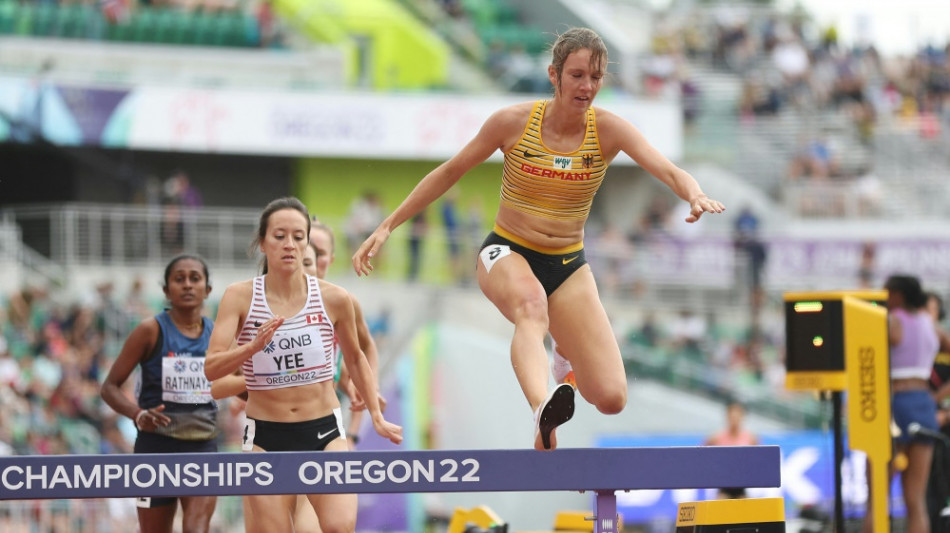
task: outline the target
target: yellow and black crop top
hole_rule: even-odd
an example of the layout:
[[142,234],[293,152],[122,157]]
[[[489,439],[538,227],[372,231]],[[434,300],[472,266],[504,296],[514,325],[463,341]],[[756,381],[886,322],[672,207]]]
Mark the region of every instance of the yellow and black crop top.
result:
[[556,152],[546,147],[541,138],[541,124],[547,102],[542,100],[534,105],[521,138],[504,156],[504,165],[501,195],[501,204],[522,212],[542,217],[562,219],[586,219],[589,214],[594,196],[602,182],[607,166],[603,158],[596,127],[595,113],[592,107],[587,112],[587,128],[583,143],[577,150],[568,153]]

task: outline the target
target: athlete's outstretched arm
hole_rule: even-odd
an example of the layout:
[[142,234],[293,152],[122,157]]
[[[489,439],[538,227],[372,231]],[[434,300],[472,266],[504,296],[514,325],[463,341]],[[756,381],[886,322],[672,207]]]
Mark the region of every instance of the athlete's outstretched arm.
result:
[[706,196],[693,176],[677,166],[650,144],[638,129],[628,121],[610,112],[597,109],[598,125],[601,131],[602,145],[611,157],[621,150],[654,176],[665,184],[678,196],[689,203],[691,207],[690,214],[686,222],[697,222],[704,213],[721,213],[725,208],[722,203]]
[[359,344],[354,312],[350,296],[343,288],[320,280],[321,293],[342,351],[344,360],[350,372],[351,379],[363,398],[370,413],[374,427],[378,434],[398,445],[402,440],[402,428],[385,420],[379,405],[374,375]]
[[352,258],[354,269],[358,275],[368,275],[373,269],[370,261],[386,241],[393,230],[420,212],[441,196],[450,188],[467,172],[476,165],[483,162],[497,149],[502,149],[513,127],[517,127],[518,115],[517,109],[513,106],[496,112],[488,118],[474,138],[454,156],[427,174],[393,213],[389,215],[360,247]]

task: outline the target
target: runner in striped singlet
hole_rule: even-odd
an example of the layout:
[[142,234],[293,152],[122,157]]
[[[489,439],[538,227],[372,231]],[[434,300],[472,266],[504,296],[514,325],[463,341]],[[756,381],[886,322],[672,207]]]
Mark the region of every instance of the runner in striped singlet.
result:
[[578,392],[601,412],[614,415],[626,405],[627,383],[619,348],[583,250],[584,227],[596,192],[611,161],[623,151],[691,206],[686,222],[697,222],[704,213],[721,213],[724,205],[706,196],[694,178],[654,149],[628,120],[591,104],[603,84],[607,63],[607,50],[599,36],[590,29],[573,28],[560,35],[554,44],[548,74],[555,91],[552,100],[517,104],[497,111],[487,119],[476,136],[460,152],[425,176],[398,208],[366,240],[353,256],[353,267],[359,275],[368,275],[373,269],[371,261],[396,227],[406,222],[448,191],[468,171],[500,149],[504,155],[501,197],[494,228],[482,246],[476,266],[479,285],[485,295],[515,327],[510,353],[514,370],[534,415],[534,448],[553,449],[556,445],[554,429],[574,415],[574,389],[564,382],[548,392],[547,358],[543,342],[548,331],[557,342],[557,351],[572,365]]
[[[304,272],[324,280],[328,269],[334,258],[334,242],[332,229],[328,226],[312,217],[309,243],[304,252],[302,263]],[[350,421],[345,431],[351,449],[355,449],[358,440],[357,436],[365,409],[365,404],[354,388],[344,365],[337,364],[335,378],[339,391],[347,395],[351,401]],[[376,378],[378,387],[378,355],[376,345],[369,331],[358,300],[353,296],[352,301],[354,309],[359,343]],[[318,519],[306,495],[298,495],[293,515],[293,522],[295,533],[317,533],[321,531]],[[239,372],[214,381],[212,385],[212,394],[215,399],[219,399],[243,394],[246,398],[247,390],[243,374]],[[245,505],[244,517],[246,529],[252,530],[256,527],[248,505]],[[378,398],[381,410],[385,411],[386,401],[380,393]],[[337,358],[340,356],[338,346],[334,348]]]
[[[242,368],[248,392],[243,447],[244,451],[344,451],[348,449],[340,419],[340,406],[332,382],[334,334],[339,343],[353,382],[364,400],[377,433],[397,444],[402,441],[402,428],[385,420],[380,409],[374,376],[358,343],[353,309],[349,294],[342,288],[304,273],[302,269],[302,257],[309,238],[310,219],[305,206],[297,198],[282,198],[269,203],[262,213],[255,243],[264,254],[264,275],[228,286],[221,300],[206,360],[205,373],[210,380],[220,379]],[[324,531],[355,531],[357,499],[353,493],[308,495]],[[262,531],[293,531],[291,513],[296,495],[257,495],[247,498],[255,524]]]

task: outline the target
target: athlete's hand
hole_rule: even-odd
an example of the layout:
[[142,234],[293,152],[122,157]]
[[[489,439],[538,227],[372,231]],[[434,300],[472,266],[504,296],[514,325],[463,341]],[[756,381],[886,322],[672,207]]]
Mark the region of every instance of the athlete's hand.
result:
[[356,388],[352,386],[352,390],[347,394],[350,399],[350,411],[361,411],[367,408],[366,404],[362,397]]
[[352,260],[355,271],[360,276],[367,275],[374,269],[370,262],[373,257],[377,254],[390,235],[390,231],[382,228],[377,228],[362,244],[353,256]]
[[239,415],[245,410],[246,404],[246,400],[236,396],[230,398],[229,407],[229,411],[231,415],[235,417]]
[[252,355],[263,350],[273,338],[276,331],[284,322],[284,317],[273,317],[259,326],[256,337],[250,343],[253,349],[251,352]]
[[164,403],[159,405],[145,410],[136,416],[135,423],[136,427],[140,430],[154,431],[158,426],[165,427],[172,423],[170,418],[162,413],[165,409]]
[[690,202],[691,207],[689,216],[684,220],[689,223],[693,223],[699,220],[703,214],[707,212],[712,213],[720,213],[725,210],[725,206],[720,202],[712,199],[703,194],[701,194]]
[[385,420],[381,413],[378,413],[372,417],[374,428],[379,435],[389,440],[395,444],[399,444],[403,441],[402,431],[403,433],[402,427]]

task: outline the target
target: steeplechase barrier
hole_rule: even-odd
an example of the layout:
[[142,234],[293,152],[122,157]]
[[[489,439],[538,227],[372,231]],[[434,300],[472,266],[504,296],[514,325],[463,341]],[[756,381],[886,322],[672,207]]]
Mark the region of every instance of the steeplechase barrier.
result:
[[598,448],[559,449],[549,452],[530,450],[464,450],[154,454],[29,456],[0,456],[0,500],[279,494],[304,493],[389,493],[595,491],[595,533],[617,533],[616,490],[746,487],[777,487],[781,486],[780,451],[777,446],[716,447]]

